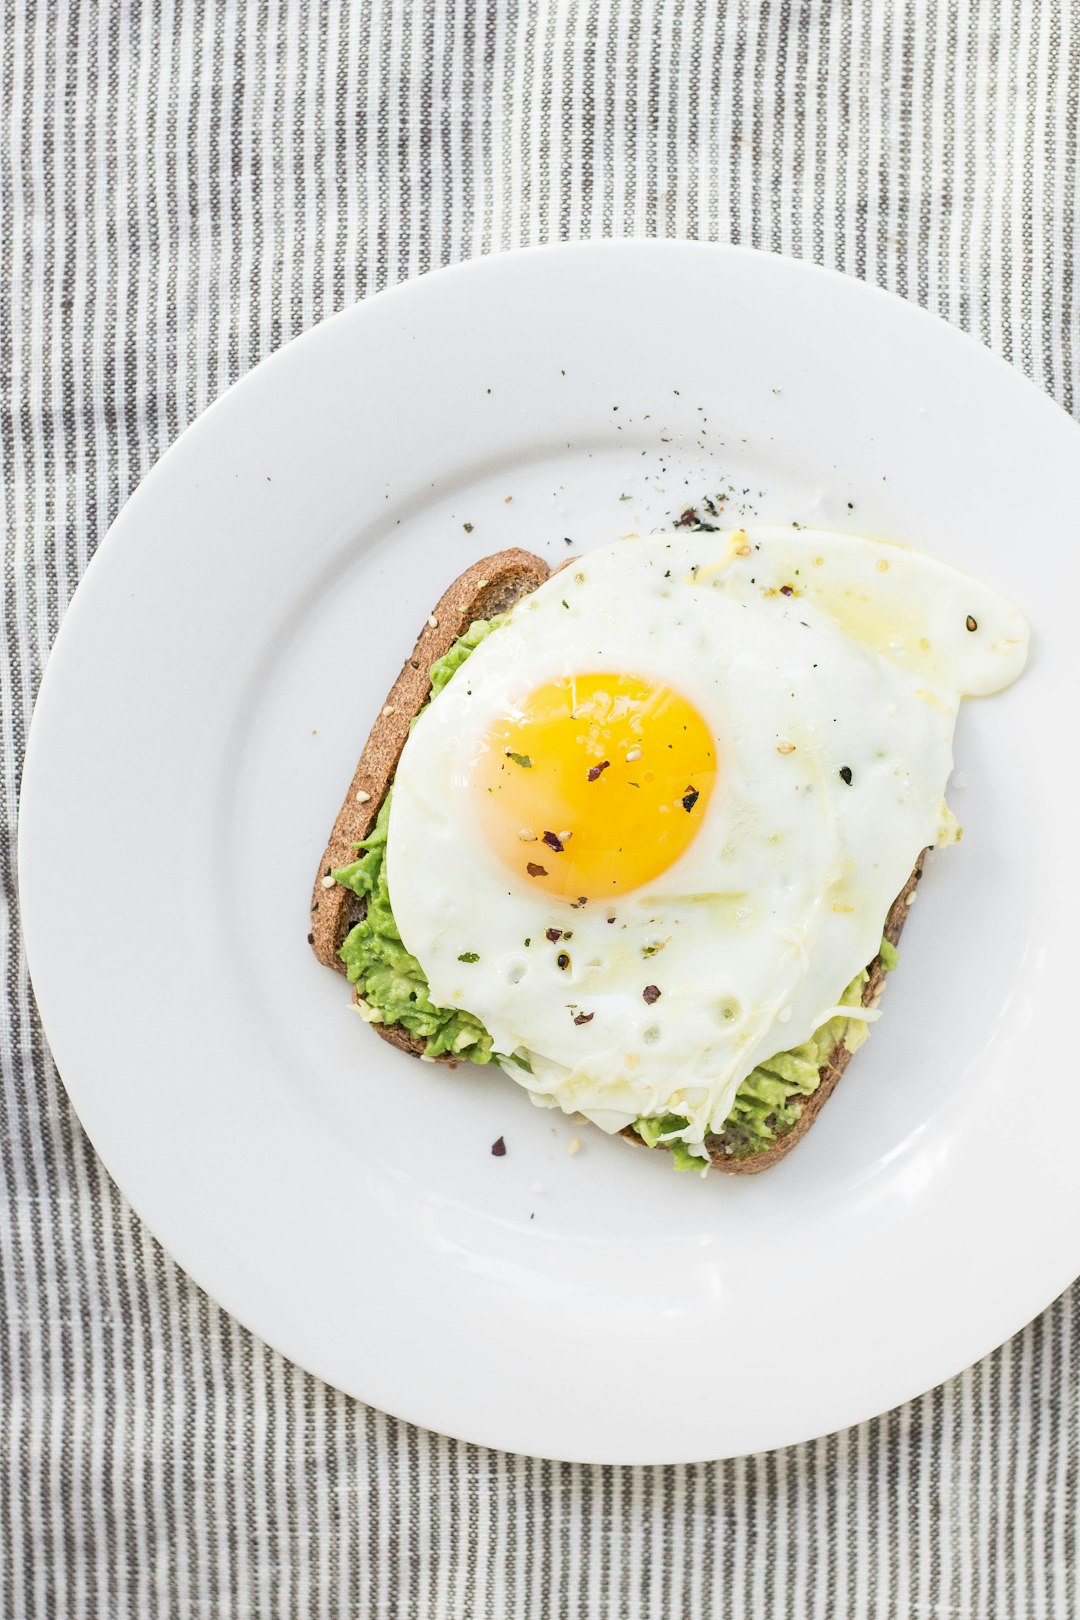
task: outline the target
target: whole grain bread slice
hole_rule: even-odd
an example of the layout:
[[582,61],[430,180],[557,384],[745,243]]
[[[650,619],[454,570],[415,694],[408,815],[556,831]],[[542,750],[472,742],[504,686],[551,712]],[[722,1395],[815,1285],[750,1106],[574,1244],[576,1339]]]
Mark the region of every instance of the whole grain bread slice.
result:
[[[364,916],[365,902],[350,890],[328,881],[333,870],[352,862],[356,844],[369,835],[389,788],[412,721],[431,696],[430,668],[473,621],[505,612],[549,578],[550,568],[541,558],[524,550],[509,549],[480,560],[459,576],[437,602],[390,691],[371,730],[330,835],[314,884],[309,941],[320,962],[344,974],[338,952],[348,931]],[[806,1134],[836,1086],[852,1055],[842,1042],[834,1046],[821,1070],[820,1086],[807,1098],[796,1124],[762,1152],[736,1159],[727,1149],[722,1132],[708,1139],[711,1164],[722,1172],[748,1175],[767,1169],[787,1155]],[[897,942],[923,869],[922,854],[891,908],[883,932],[892,945]],[[422,1056],[425,1044],[399,1025],[371,1024],[385,1041],[412,1055]],[[877,1004],[884,984],[885,970],[878,955],[870,964],[861,1002],[867,1007]],[[642,1139],[629,1128],[623,1135],[642,1147]],[[457,1061],[446,1055],[436,1060],[456,1068]]]

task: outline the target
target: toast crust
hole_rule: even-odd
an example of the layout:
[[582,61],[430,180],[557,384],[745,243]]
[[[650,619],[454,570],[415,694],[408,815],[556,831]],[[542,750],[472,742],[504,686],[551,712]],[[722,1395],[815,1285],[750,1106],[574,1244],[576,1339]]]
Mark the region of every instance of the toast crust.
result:
[[[314,882],[309,941],[319,961],[343,974],[346,970],[337,953],[347,933],[364,916],[364,900],[341,886],[323,887],[325,877],[354,859],[355,845],[369,835],[390,786],[412,722],[431,696],[430,670],[473,621],[505,612],[543,583],[551,572],[544,559],[516,547],[483,558],[460,575],[440,597],[381,707],[337,816]],[[788,1154],[809,1130],[838,1083],[852,1055],[841,1041],[833,1048],[820,1071],[820,1085],[806,1101],[795,1125],[767,1149],[739,1160],[724,1151],[720,1134],[710,1144],[710,1164],[724,1173],[747,1175],[766,1170]],[[923,869],[924,851],[890,910],[882,934],[894,946],[901,933]],[[387,1043],[414,1056],[423,1057],[425,1043],[398,1025],[370,1025]],[[862,996],[863,1007],[876,1006],[887,976],[878,956],[868,965],[869,977]],[[432,1060],[456,1068],[459,1061],[446,1054]],[[637,1145],[647,1146],[629,1127],[622,1134]]]
[[[411,722],[431,696],[430,670],[473,621],[504,612],[543,583],[550,571],[544,559],[516,547],[485,557],[463,572],[440,597],[381,707],[335,821],[315,879],[311,907],[310,943],[319,961],[343,974],[346,970],[337,953],[348,931],[363,917],[364,901],[342,886],[323,887],[323,880],[335,869],[352,863],[356,844],[369,835],[391,783]],[[381,1035],[395,1045],[419,1055],[424,1047],[400,1028],[374,1025]]]

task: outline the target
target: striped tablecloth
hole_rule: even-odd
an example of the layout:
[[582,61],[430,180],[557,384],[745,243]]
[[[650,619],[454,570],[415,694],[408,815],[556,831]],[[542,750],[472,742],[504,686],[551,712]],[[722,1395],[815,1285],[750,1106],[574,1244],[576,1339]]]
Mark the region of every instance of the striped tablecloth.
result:
[[[834,265],[924,304],[1000,351],[1071,411],[1080,408],[1076,257],[1080,10],[1066,0],[375,0],[2,0],[0,490],[5,520],[0,762],[5,887],[0,1355],[0,1609],[4,1617],[512,1617],[987,1617],[1076,1616],[1077,1292],[1073,1291],[983,1365],[897,1412],[812,1445],[728,1463],[659,1469],[562,1466],[489,1452],[418,1431],[336,1394],[245,1333],[177,1269],[126,1205],[79,1128],[43,1042],[18,942],[12,844],[21,756],[40,670],[77,579],[120,505],[181,428],[258,359],[322,317],[390,283],[462,257],[560,238],[641,233],[737,241]],[[72,827],[72,882],[86,858]],[[72,973],[93,940],[70,940]]]

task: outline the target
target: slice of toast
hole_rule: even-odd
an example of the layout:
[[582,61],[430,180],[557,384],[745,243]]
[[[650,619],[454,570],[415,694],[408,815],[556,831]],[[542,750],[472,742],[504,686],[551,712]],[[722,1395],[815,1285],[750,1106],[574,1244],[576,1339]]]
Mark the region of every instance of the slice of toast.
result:
[[[389,788],[412,722],[431,696],[430,668],[473,621],[505,612],[543,583],[551,571],[544,560],[524,550],[510,549],[480,560],[459,576],[438,601],[384,703],[370,733],[330,835],[314,884],[309,941],[320,962],[344,974],[345,968],[337,954],[348,932],[364,915],[365,901],[339,884],[324,885],[334,869],[348,865],[355,857],[355,845],[369,835]],[[715,1168],[728,1173],[749,1174],[764,1170],[786,1155],[806,1134],[838,1082],[852,1054],[839,1042],[821,1069],[821,1083],[805,1104],[796,1125],[764,1150],[737,1160],[725,1150],[722,1133],[710,1139],[710,1159]],[[924,863],[922,855],[890,910],[883,936],[896,944]],[[400,1049],[420,1057],[426,1044],[398,1025],[372,1024],[379,1036]],[[862,999],[864,1007],[877,1004],[886,976],[879,957],[873,958]],[[640,1146],[647,1145],[630,1129],[622,1133]],[[456,1067],[458,1061],[445,1054],[436,1060]]]

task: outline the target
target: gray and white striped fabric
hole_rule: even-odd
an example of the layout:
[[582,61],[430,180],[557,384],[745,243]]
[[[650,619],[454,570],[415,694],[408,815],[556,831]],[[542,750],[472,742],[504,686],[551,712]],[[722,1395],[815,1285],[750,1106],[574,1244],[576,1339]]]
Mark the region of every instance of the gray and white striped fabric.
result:
[[[4,1617],[543,1617],[1071,1617],[1078,1613],[1075,1563],[1080,1297],[1074,1290],[984,1364],[904,1409],[817,1444],[730,1463],[661,1469],[558,1466],[452,1443],[370,1411],[308,1377],[238,1327],[173,1265],[115,1190],[68,1105],[37,1023],[17,934],[13,832],[22,749],[41,668],[77,580],[120,505],[182,426],[258,359],[323,316],[404,277],[474,254],[578,235],[685,235],[748,243],[834,265],[923,303],[1010,358],[1070,411],[1080,409],[1080,312],[1076,276],[1080,9],[1064,0],[376,0],[2,0],[0,492],[6,525],[0,681],[4,928],[0,1471],[0,1609]],[[71,940],[72,972],[93,941]]]

